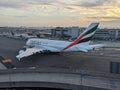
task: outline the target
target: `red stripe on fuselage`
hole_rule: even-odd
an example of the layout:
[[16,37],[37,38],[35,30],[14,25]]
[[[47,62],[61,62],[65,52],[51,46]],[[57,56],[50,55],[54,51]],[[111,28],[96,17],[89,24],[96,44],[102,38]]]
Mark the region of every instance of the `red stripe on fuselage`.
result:
[[80,41],[86,33],[81,34],[83,35],[79,35],[81,36],[69,45],[62,50],[65,50],[73,46],[79,42],[80,42]]

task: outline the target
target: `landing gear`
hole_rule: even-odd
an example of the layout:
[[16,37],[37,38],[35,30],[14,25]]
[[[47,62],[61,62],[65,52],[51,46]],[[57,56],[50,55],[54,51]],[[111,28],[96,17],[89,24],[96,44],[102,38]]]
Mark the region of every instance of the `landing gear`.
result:
[[44,50],[43,53],[46,54],[48,54],[52,52],[48,50]]
[[46,54],[59,54],[59,52],[52,52],[49,50],[44,50],[43,53]]

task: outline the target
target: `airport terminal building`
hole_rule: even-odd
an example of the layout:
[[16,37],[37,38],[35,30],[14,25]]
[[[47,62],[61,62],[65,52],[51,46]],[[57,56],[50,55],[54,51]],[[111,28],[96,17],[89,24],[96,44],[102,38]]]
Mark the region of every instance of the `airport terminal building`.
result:
[[[47,39],[47,37],[50,38],[52,37],[53,39],[56,38],[54,39],[69,40],[73,40],[79,36],[85,29],[84,27],[80,27],[82,28],[75,26],[73,27],[61,27],[42,29],[34,29],[22,27],[0,27],[0,35],[12,36],[10,35],[16,36],[13,34],[26,34],[35,36],[39,38],[41,38],[41,36],[45,37],[45,35]],[[103,29],[98,29],[93,38],[93,39],[98,40],[106,40],[110,41],[115,40],[120,40],[120,29],[109,29],[105,28]]]
[[[73,38],[73,39],[79,36],[79,34],[81,34],[85,29],[86,28],[72,27],[65,27],[67,28],[62,27],[58,27],[56,28],[51,30],[52,37],[58,38],[62,39]],[[120,29],[110,29],[104,28],[106,29],[100,29],[96,32],[94,37],[93,38],[97,40],[119,40],[120,38]]]

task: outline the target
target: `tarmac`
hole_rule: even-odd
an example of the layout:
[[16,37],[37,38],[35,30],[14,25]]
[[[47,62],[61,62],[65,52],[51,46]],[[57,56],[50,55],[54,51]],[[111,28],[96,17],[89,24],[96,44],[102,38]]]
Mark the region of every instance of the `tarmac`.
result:
[[85,70],[89,71],[100,72],[109,74],[110,72],[110,62],[114,61],[115,62],[120,62],[120,48],[106,48],[98,50],[87,52],[89,53],[77,52],[62,53],[58,54],[48,54],[44,55],[39,54],[28,57],[21,60],[22,61],[17,60],[16,55],[17,55],[19,50],[24,46],[26,41],[24,40],[17,39],[4,37],[0,37],[0,56],[5,57],[3,58],[10,59],[12,64],[13,65],[17,67],[15,68],[50,68],[54,70],[54,69],[58,69],[58,70],[62,69],[69,70]]

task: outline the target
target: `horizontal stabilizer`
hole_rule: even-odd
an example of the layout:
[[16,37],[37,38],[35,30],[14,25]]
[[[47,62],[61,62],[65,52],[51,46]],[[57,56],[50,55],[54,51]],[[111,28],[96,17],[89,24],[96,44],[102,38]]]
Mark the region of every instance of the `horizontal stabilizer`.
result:
[[89,46],[93,49],[102,48],[106,46],[105,44],[94,44],[96,45],[91,45]]

